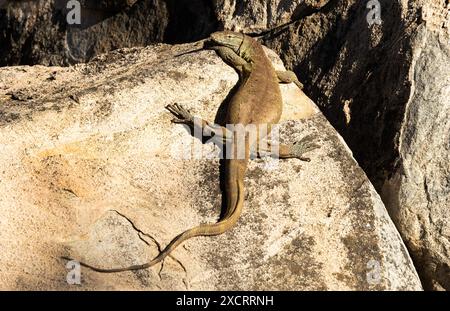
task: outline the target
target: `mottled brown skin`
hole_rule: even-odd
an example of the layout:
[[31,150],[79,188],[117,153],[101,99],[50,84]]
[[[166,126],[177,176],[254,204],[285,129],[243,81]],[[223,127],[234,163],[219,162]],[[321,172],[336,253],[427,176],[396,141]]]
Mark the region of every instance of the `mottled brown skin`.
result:
[[[267,57],[260,43],[253,39],[240,33],[223,31],[213,33],[210,39],[215,44],[212,48],[228,63],[236,69],[240,75],[239,87],[229,104],[225,120],[226,124],[242,124],[269,125],[279,122],[282,111],[282,100],[279,82],[301,84],[292,72],[276,72],[271,62]],[[241,214],[244,201],[244,178],[252,146],[255,142],[250,142],[247,134],[245,141],[245,156],[242,160],[235,157],[231,159],[225,159],[223,163],[224,197],[226,201],[225,211],[220,221],[213,224],[204,224],[186,231],[175,237],[165,249],[150,262],[140,265],[114,269],[105,269],[94,267],[84,263],[80,264],[99,272],[117,272],[142,269],[148,268],[161,261],[167,256],[179,245],[187,239],[198,236],[211,236],[221,234],[232,228],[237,222]],[[202,128],[203,132],[210,133],[222,143],[231,141],[231,149],[237,145],[237,137],[226,128],[215,126],[204,120],[197,121],[188,111],[178,104],[173,104],[166,107],[175,117],[174,123],[186,124],[192,127],[198,126]],[[281,158],[290,158],[295,157],[305,161],[310,161],[306,158],[302,158],[301,154],[313,149],[316,145],[306,145],[302,146],[295,144],[291,146],[279,145],[279,151],[277,155]],[[263,150],[256,150],[257,155]],[[308,138],[301,141],[307,143]]]

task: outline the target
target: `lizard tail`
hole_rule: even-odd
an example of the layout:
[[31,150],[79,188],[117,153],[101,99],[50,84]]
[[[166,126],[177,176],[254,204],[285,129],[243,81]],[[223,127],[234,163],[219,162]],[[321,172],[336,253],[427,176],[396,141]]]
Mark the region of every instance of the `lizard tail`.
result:
[[[212,236],[224,233],[236,224],[241,214],[244,201],[244,191],[243,178],[237,178],[229,183],[227,209],[228,213],[223,219],[216,223],[200,225],[184,232],[175,237],[165,248],[160,254],[150,261],[144,264],[134,265],[128,267],[122,268],[105,269],[97,267],[81,262],[80,265],[91,269],[98,272],[107,273],[111,273],[135,270],[139,270],[148,268],[164,260],[175,248],[188,239],[199,236]],[[63,259],[72,260],[72,259],[66,257],[62,257]]]

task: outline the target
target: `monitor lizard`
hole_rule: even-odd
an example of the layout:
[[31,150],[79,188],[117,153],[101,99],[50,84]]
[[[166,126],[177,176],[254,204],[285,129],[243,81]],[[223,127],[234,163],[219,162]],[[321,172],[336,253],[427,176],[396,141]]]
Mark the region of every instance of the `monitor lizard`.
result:
[[[301,87],[300,83],[293,72],[287,71],[276,71],[265,53],[261,44],[254,39],[241,33],[226,31],[212,33],[209,39],[214,45],[208,48],[215,50],[224,61],[236,69],[240,77],[238,89],[228,104],[225,123],[246,125],[253,124],[257,126],[266,125],[270,129],[271,125],[278,123],[282,112],[282,100],[280,88],[278,83],[295,83]],[[248,134],[244,134],[244,156],[240,158],[235,154],[231,154],[231,158],[225,158],[223,162],[223,177],[224,183],[223,198],[226,202],[225,209],[220,220],[216,223],[199,225],[178,235],[152,260],[146,263],[122,268],[106,269],[95,267],[85,263],[80,264],[93,270],[104,273],[144,269],[152,266],[160,262],[174,250],[180,244],[190,238],[198,236],[212,236],[221,234],[232,228],[237,222],[241,214],[244,201],[244,178],[250,156],[260,157],[271,154],[272,148],[260,149],[257,142],[264,137],[257,137],[256,141],[250,141]],[[179,104],[175,103],[165,106],[175,117],[172,122],[200,128],[202,132],[214,137],[217,142],[231,146],[231,150],[238,150],[237,134],[224,127],[218,126],[202,119],[196,118],[187,110]],[[290,145],[278,144],[277,153],[272,155],[281,158],[297,158],[304,161],[311,161],[301,155],[318,147],[312,140],[312,136],[307,136],[298,142]]]

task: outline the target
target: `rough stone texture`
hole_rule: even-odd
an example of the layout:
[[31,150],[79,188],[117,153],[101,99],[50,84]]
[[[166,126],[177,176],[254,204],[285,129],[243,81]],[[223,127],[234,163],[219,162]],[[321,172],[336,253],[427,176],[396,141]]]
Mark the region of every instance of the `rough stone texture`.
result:
[[243,31],[247,32],[256,31],[264,31],[299,19],[306,15],[311,14],[326,5],[330,1],[324,0],[272,0],[262,1],[246,0],[242,1],[234,0],[217,0],[214,2],[217,18],[222,28],[237,31]]
[[[122,50],[100,56],[89,64],[66,68],[34,66],[0,68],[0,211],[0,257],[0,289],[187,289],[388,290],[421,290],[421,285],[406,249],[375,190],[341,138],[309,99],[293,85],[282,85],[285,110],[280,133],[283,140],[292,142],[314,133],[321,148],[310,152],[311,162],[307,163],[293,159],[282,161],[276,167],[265,161],[251,161],[245,181],[247,195],[242,218],[233,230],[217,237],[200,237],[188,241],[162,264],[147,270],[114,274],[101,274],[82,268],[82,286],[67,285],[65,262],[60,256],[67,255],[105,267],[127,266],[148,261],[178,233],[199,223],[216,221],[220,212],[219,167],[217,159],[179,159],[188,145],[202,146],[181,127],[170,124],[171,115],[163,109],[167,103],[180,102],[205,119],[214,120],[220,105],[237,81],[237,74],[211,51],[174,57],[178,53],[191,49],[190,45],[176,46],[159,45],[142,49]],[[283,66],[272,54],[278,68]]]
[[290,25],[284,32],[276,32],[279,36],[268,36],[264,42],[280,54],[287,67],[295,71],[305,86],[305,93],[317,103],[328,119],[344,138],[377,189],[381,192],[387,206],[412,252],[427,289],[450,289],[450,261],[448,228],[450,224],[449,199],[450,188],[449,135],[449,84],[450,3],[444,0],[410,1],[380,0],[382,24],[369,26],[366,17],[369,11],[366,7],[368,1],[345,0],[315,1],[269,1],[266,8],[258,1],[243,1],[223,0],[216,8],[219,20],[224,27],[242,31],[256,31],[282,23],[298,20]]
[[194,41],[207,35],[216,28],[216,21],[211,7],[207,0],[117,0],[113,1],[81,0],[81,25],[69,25],[66,21],[66,16],[69,11],[66,7],[69,0],[15,1],[2,1],[0,3],[0,66],[24,64],[65,65],[84,62],[99,54],[122,47],[144,46],[154,42],[163,42],[173,43]]
[[425,279],[427,288],[442,290],[450,290],[450,138],[450,44],[449,37],[442,36],[424,26],[418,30],[414,47],[413,63],[410,70],[410,76],[413,83],[400,133],[398,150],[400,156],[397,167],[384,185],[382,195],[393,217],[415,257],[418,268]]

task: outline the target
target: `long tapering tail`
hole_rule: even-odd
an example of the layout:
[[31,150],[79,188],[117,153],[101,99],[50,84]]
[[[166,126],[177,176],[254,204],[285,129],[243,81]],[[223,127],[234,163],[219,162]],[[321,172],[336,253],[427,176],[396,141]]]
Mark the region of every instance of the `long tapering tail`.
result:
[[[175,248],[188,239],[199,236],[212,236],[224,233],[235,225],[241,214],[244,200],[244,191],[243,178],[237,174],[233,181],[229,182],[228,197],[228,212],[224,218],[218,222],[213,224],[205,224],[190,229],[182,233],[173,239],[165,248],[162,252],[152,260],[144,264],[129,266],[130,267],[121,268],[105,269],[93,266],[83,262],[79,264],[98,272],[107,273],[111,273],[135,270],[146,269],[160,262],[168,256]],[[72,259],[66,257],[62,257],[63,259],[72,260]]]

